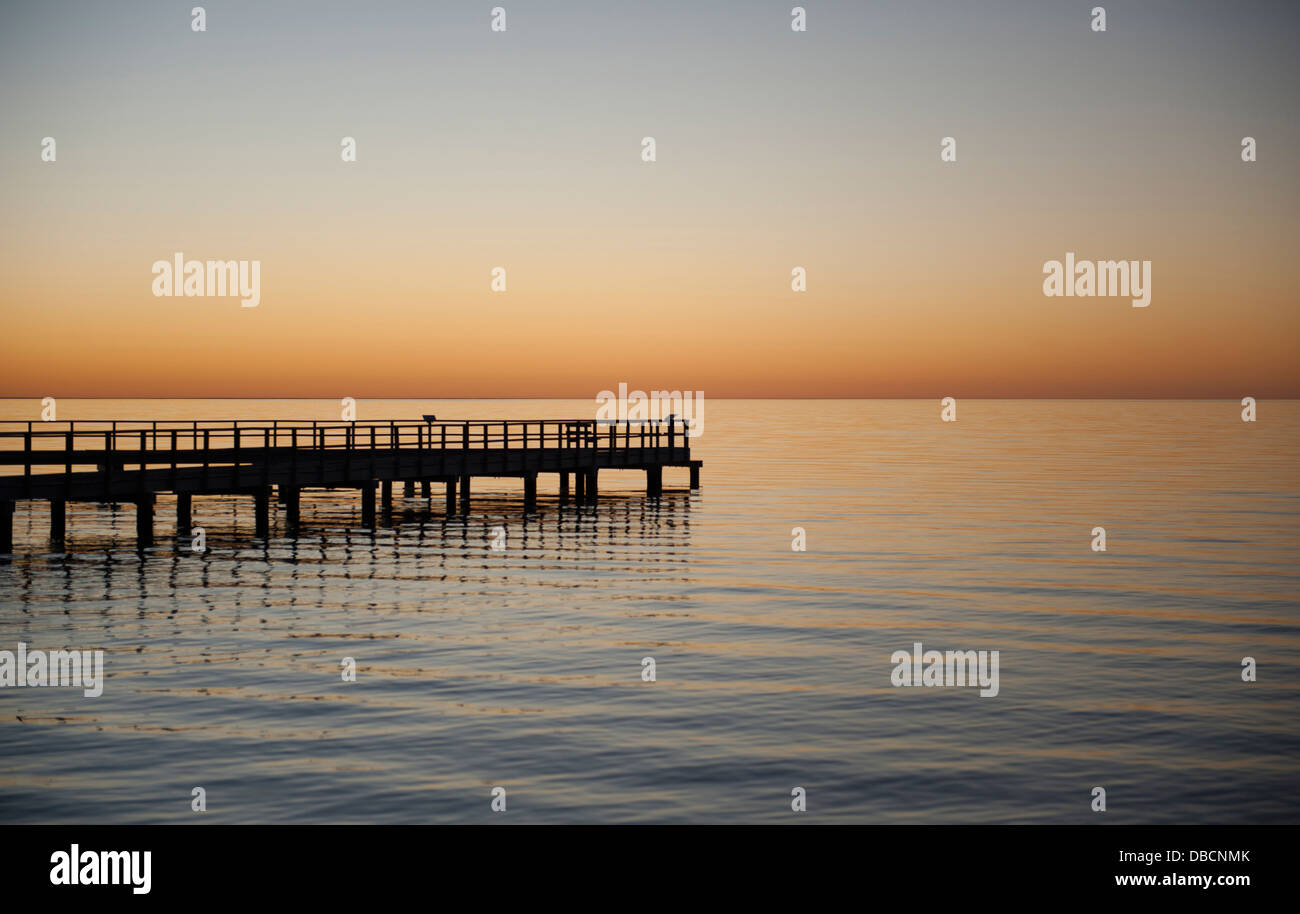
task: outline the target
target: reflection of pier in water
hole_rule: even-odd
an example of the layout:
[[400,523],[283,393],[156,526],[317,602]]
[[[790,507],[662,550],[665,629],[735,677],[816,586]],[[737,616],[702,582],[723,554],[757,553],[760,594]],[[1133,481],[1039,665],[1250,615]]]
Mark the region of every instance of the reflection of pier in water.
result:
[[[25,612],[88,601],[103,601],[99,614],[107,621],[125,612],[148,632],[149,619],[174,619],[179,611],[200,608],[221,616],[225,625],[262,618],[269,608],[342,608],[341,593],[351,607],[368,586],[376,589],[371,609],[380,612],[443,612],[439,598],[477,593],[494,599],[513,586],[586,590],[591,578],[613,576],[639,599],[673,603],[677,598],[661,589],[643,586],[652,581],[686,581],[691,577],[691,495],[676,491],[658,499],[612,496],[600,506],[550,512],[527,518],[498,516],[446,517],[431,509],[410,508],[395,513],[391,524],[375,531],[359,530],[346,522],[355,517],[355,500],[333,493],[320,493],[312,506],[314,521],[300,535],[249,541],[246,521],[213,527],[204,552],[182,548],[166,554],[123,553],[117,546],[120,515],[106,508],[90,525],[78,557],[37,555],[6,565],[12,600]],[[231,586],[247,589],[261,597],[247,603],[223,598]],[[497,527],[505,528],[508,548],[497,552],[490,546]],[[396,596],[392,588],[406,581],[419,586],[409,597]]]
[[0,553],[12,552],[12,523],[16,500],[48,500],[50,542],[61,546],[65,539],[67,502],[134,503],[138,545],[152,543],[157,495],[173,494],[178,538],[190,535],[194,496],[243,496],[252,498],[255,537],[269,539],[276,502],[283,507],[285,535],[294,536],[301,530],[303,490],[355,490],[361,493],[359,525],[370,530],[392,521],[395,483],[403,485],[398,508],[433,511],[432,484],[445,486],[445,519],[469,517],[471,480],[477,477],[522,479],[524,514],[537,512],[539,474],[557,475],[557,507],[595,505],[601,469],[644,471],[647,498],[653,501],[662,497],[664,467],[688,468],[690,488],[698,488],[701,462],[690,457],[688,420],[674,419],[637,423],[572,420],[340,423],[277,420],[269,422],[156,422],[150,421],[0,422],[0,465],[9,470],[0,480]]

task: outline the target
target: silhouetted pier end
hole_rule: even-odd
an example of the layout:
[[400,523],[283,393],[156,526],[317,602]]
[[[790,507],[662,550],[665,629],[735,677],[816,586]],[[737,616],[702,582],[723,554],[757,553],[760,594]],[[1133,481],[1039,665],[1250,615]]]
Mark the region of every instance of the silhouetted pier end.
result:
[[645,472],[647,498],[662,497],[664,468],[688,468],[691,490],[698,489],[701,462],[690,457],[688,421],[675,419],[643,422],[600,422],[589,420],[539,420],[339,422],[297,421],[0,421],[0,555],[13,552],[13,515],[17,501],[46,500],[50,507],[50,543],[61,546],[67,538],[67,502],[76,501],[135,505],[137,540],[141,546],[153,543],[156,495],[174,494],[177,538],[188,537],[193,529],[194,496],[234,495],[252,498],[256,537],[269,539],[276,504],[284,508],[284,533],[295,536],[301,526],[301,496],[304,489],[361,490],[361,526],[375,530],[377,518],[391,524],[395,483],[401,483],[403,499],[423,498],[428,508],[434,483],[445,484],[445,517],[469,516],[473,478],[515,478],[522,481],[524,514],[538,512],[539,475],[556,474],[559,506],[597,504],[600,471],[633,470]]

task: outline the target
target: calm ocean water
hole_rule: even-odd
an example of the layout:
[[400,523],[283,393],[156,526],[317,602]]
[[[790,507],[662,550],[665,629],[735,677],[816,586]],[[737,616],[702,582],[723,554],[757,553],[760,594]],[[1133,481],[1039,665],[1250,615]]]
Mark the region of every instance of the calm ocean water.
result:
[[[1300,471],[1300,402],[1261,401],[1258,423],[1242,423],[1236,401],[960,401],[957,423],[940,423],[938,401],[715,401],[708,401],[695,455],[705,460],[700,493],[687,493],[685,470],[667,471],[662,502],[645,502],[643,473],[602,473],[596,509],[557,508],[555,477],[541,477],[541,514],[525,520],[514,481],[476,482],[470,519],[444,519],[441,498],[398,500],[391,528],[362,531],[359,498],[338,493],[304,495],[302,536],[255,541],[249,499],[196,499],[195,523],[207,529],[209,552],[197,556],[172,539],[170,498],[160,496],[156,547],[135,551],[133,512],[80,503],[69,508],[67,554],[49,554],[46,505],[21,502],[15,517],[16,556],[0,562],[0,649],[104,649],[107,684],[98,699],[74,689],[0,688],[0,822],[192,822],[191,788],[206,788],[209,822],[1253,822],[1300,822]],[[59,401],[59,418],[338,418],[336,401]],[[987,699],[971,688],[892,688],[890,655],[918,641],[928,649],[1000,651],[1000,694]],[[592,401],[360,401],[359,418],[593,417]],[[0,418],[38,418],[37,401],[0,400]],[[492,787],[507,788],[507,814],[489,810]],[[807,789],[807,814],[790,812],[792,787]],[[1094,785],[1107,789],[1105,816],[1089,810]],[[505,552],[486,547],[493,526],[507,528]],[[1091,529],[1106,527],[1108,552],[1091,551]],[[1258,682],[1241,682],[1244,656],[1258,661]],[[342,657],[356,658],[357,682],[341,681]],[[794,526],[806,528],[807,552],[790,550]],[[644,656],[655,657],[657,682],[641,681]]]

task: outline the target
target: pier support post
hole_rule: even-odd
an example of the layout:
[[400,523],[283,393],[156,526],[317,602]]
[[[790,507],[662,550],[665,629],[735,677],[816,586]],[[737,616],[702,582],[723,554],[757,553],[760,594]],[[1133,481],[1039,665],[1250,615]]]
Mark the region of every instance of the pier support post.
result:
[[431,498],[431,483],[427,480],[421,481],[421,497],[427,500]]
[[598,469],[594,468],[588,471],[588,478],[586,484],[586,500],[588,504],[596,504],[598,496]]
[[186,492],[176,493],[176,534],[178,538],[188,537],[192,530],[192,493]]
[[270,487],[260,487],[254,492],[254,497],[256,537],[264,539],[269,538],[270,522]]
[[415,484],[413,480],[406,480],[403,485],[403,498],[413,498],[415,494]]
[[296,487],[289,487],[281,486],[279,490],[281,500],[285,506],[285,515],[286,531],[293,535],[297,534],[300,521],[300,489]]
[[136,523],[137,545],[141,547],[153,545],[154,502],[152,494],[138,498],[135,502],[136,512]]
[[0,554],[8,554],[13,552],[13,516],[15,504],[13,500],[0,500]]
[[376,497],[374,482],[361,487],[362,501],[362,526],[369,529],[375,529]]
[[690,468],[690,489],[697,490],[700,488],[700,467],[693,464]]
[[537,508],[537,473],[531,473],[524,476],[524,513],[535,513]]
[[587,476],[587,471],[583,470],[579,470],[574,473],[575,481],[575,502],[580,505],[585,503],[586,499],[585,491],[585,487]]
[[569,483],[569,472],[561,472],[559,475],[559,500],[561,505],[567,504],[569,497],[570,484]]
[[466,475],[460,477],[460,513],[464,515],[468,515],[470,510],[470,476]]
[[388,480],[381,481],[382,511],[386,513],[391,512],[392,508],[392,492],[393,486],[392,481]]
[[658,497],[662,495],[662,467],[648,467],[646,470],[646,493],[647,497]]
[[50,542],[54,545],[62,546],[66,539],[66,501],[62,499],[51,499],[50,504]]
[[454,478],[446,481],[446,514],[450,516],[456,513],[457,482]]

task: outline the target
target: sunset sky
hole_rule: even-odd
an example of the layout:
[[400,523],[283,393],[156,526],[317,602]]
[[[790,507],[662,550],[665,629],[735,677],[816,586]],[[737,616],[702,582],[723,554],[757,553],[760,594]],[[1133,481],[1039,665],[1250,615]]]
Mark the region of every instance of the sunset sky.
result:
[[[808,32],[790,31],[790,2],[207,2],[207,32],[191,32],[190,3],[53,2],[0,5],[0,396],[590,397],[609,387],[704,390],[710,396],[817,397],[1300,396],[1300,215],[1300,69],[1294,49],[1300,7],[1291,3],[1107,2],[1107,32],[1090,30],[1090,2],[806,2]],[[236,298],[154,297],[151,265],[180,251],[188,258],[261,260],[261,306],[243,309]],[[1152,261],[1151,306],[1133,309],[1128,298],[1045,298],[1042,265],[1070,251],[1080,259]],[[358,162],[340,161],[341,137],[356,137]],[[1258,162],[1241,162],[1241,137],[1257,138]],[[956,137],[957,163],[939,161],[942,137]],[[489,291],[495,266],[507,268],[508,292]],[[491,32],[489,10],[507,9],[507,32]],[[808,292],[790,290],[793,267],[807,269]],[[641,161],[641,137],[657,140],[657,162]],[[41,162],[43,137],[56,138],[57,162]]]

